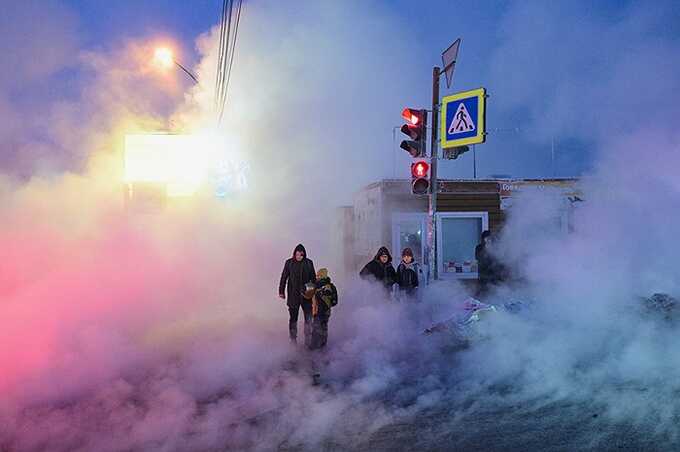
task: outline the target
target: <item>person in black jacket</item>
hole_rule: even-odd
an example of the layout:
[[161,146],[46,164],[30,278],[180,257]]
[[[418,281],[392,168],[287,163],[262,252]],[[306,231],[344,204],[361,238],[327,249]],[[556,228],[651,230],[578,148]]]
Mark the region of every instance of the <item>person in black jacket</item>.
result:
[[396,273],[391,263],[392,262],[392,258],[387,248],[383,246],[378,251],[373,260],[366,264],[359,274],[362,279],[375,281],[382,284],[386,291],[388,296],[396,280]]
[[402,252],[402,260],[397,268],[396,281],[399,287],[400,298],[410,300],[415,300],[416,290],[419,284],[417,266],[413,259],[413,251],[409,248],[405,248]]
[[307,283],[315,284],[316,276],[313,263],[307,256],[305,248],[301,243],[294,248],[293,257],[286,261],[281,275],[279,287],[279,297],[285,300],[286,296],[284,292],[287,284],[287,304],[289,311],[289,335],[291,342],[297,343],[297,329],[299,310],[302,306],[304,317],[304,323],[305,345],[309,346],[311,338],[312,316],[312,303],[310,299],[306,299],[303,295]]
[[488,293],[492,286],[499,284],[503,279],[505,271],[503,264],[489,251],[493,240],[489,230],[485,230],[481,235],[481,243],[476,246],[475,251],[475,256],[478,265],[479,285],[477,296],[483,296]]

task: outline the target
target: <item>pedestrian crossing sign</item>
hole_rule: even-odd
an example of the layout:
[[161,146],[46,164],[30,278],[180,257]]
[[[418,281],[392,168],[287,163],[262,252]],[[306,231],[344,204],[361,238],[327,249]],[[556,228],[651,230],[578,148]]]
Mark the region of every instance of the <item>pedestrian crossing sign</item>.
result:
[[442,102],[440,124],[441,124],[440,141],[442,149],[472,144],[484,143],[486,135],[485,130],[486,92],[485,88],[477,89],[454,94],[443,98]]

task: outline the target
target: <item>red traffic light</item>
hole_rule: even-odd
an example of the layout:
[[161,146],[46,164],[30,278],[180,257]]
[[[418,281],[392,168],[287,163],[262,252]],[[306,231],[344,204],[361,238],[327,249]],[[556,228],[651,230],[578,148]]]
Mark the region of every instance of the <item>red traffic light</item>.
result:
[[427,177],[427,176],[429,169],[429,164],[424,161],[418,161],[412,165],[412,176],[416,178],[420,178]]
[[425,161],[419,160],[411,163],[411,172],[412,176],[411,185],[411,190],[413,194],[420,195],[427,194],[429,191],[429,175],[430,165]]
[[411,139],[402,141],[400,147],[408,152],[414,158],[419,158],[424,156],[426,152],[426,148],[425,135],[427,123],[427,111],[422,109],[405,108],[402,112],[402,116],[407,122],[399,130]]
[[405,108],[402,112],[402,117],[408,122],[413,125],[420,125],[423,120],[423,110],[419,110],[410,108]]

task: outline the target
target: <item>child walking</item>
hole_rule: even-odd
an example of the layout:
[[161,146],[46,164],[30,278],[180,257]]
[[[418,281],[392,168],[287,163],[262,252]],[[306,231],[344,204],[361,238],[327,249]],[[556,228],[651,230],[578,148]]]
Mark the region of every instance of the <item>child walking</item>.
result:
[[321,349],[326,346],[328,338],[328,325],[332,307],[336,306],[338,302],[338,297],[337,290],[330,277],[326,268],[322,268],[317,271],[316,276],[315,291],[312,300],[312,335],[310,347],[311,350]]

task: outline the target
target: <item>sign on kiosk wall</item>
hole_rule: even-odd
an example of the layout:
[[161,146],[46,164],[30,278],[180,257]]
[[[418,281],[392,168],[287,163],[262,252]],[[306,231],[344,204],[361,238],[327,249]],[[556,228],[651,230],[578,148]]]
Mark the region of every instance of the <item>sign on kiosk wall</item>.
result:
[[486,107],[486,88],[477,89],[454,94],[443,98],[440,119],[441,129],[440,133],[442,149],[480,143],[485,141],[486,133],[485,129],[486,125],[485,117]]

